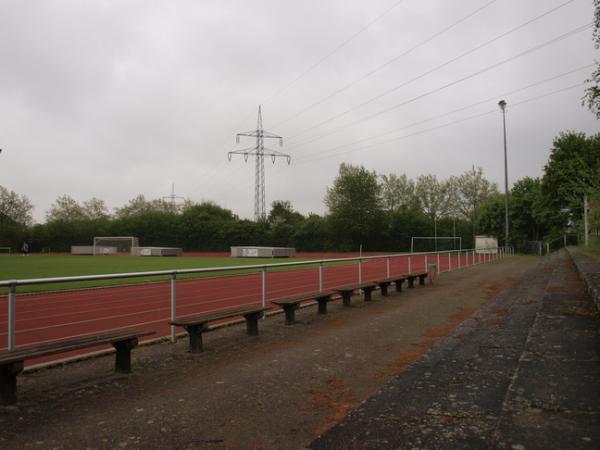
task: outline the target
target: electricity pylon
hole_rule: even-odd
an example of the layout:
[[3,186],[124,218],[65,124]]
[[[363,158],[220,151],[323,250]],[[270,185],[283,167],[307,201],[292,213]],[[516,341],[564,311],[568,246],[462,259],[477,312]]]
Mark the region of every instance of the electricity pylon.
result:
[[163,200],[169,199],[171,204],[174,209],[176,205],[176,200],[184,200],[184,197],[179,196],[175,195],[174,183],[172,183],[172,186],[171,195],[162,197]]
[[257,129],[250,131],[236,134],[236,143],[240,143],[240,136],[256,137],[256,146],[240,150],[228,152],[228,158],[230,162],[233,154],[244,155],[244,161],[247,162],[249,156],[255,156],[255,189],[254,220],[258,221],[266,218],[265,199],[265,184],[264,157],[269,156],[274,164],[277,157],[281,157],[286,158],[288,165],[291,161],[291,156],[287,154],[271,149],[265,148],[263,142],[265,138],[279,139],[279,145],[283,146],[283,138],[267,131],[263,130],[261,107],[259,104],[258,110]]

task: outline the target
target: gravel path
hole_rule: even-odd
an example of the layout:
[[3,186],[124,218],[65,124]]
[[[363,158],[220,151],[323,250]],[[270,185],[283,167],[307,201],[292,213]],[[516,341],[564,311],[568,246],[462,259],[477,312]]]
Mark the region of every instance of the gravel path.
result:
[[260,322],[260,337],[246,338],[243,325],[221,329],[206,335],[204,354],[194,355],[187,352],[187,342],[182,340],[176,344],[156,344],[133,351],[133,373],[125,376],[112,373],[113,357],[103,357],[30,373],[19,378],[19,404],[14,407],[0,407],[0,449],[36,448],[245,449],[300,449],[340,421],[431,348],[478,309],[500,295],[540,260],[533,257],[513,257],[491,264],[476,266],[442,275],[435,282],[383,298],[376,294],[373,302],[367,303],[355,296],[352,308],[343,308],[340,301],[330,304],[328,316],[317,316],[315,306],[297,312],[298,325],[284,326],[282,314]]
[[310,449],[385,449],[392,448],[433,449],[466,448],[546,449],[600,448],[600,365],[598,359],[600,345],[598,314],[585,289],[570,258],[564,253],[546,259],[538,266],[529,271],[512,287],[499,295],[416,363],[390,382],[343,422],[312,443]]

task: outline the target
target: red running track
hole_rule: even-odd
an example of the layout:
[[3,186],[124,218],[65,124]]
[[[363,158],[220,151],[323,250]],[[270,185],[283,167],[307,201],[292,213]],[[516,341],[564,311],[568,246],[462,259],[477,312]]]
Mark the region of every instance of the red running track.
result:
[[[170,335],[170,282],[36,294],[17,295],[16,308],[16,347],[129,327],[157,332],[152,338]],[[176,313],[178,317],[232,307],[261,303],[262,295],[261,273],[178,281],[176,287]],[[273,307],[269,301],[296,294],[319,290],[318,268],[273,272],[266,272],[266,295],[268,307]],[[325,266],[323,270],[323,288],[327,289],[358,282],[358,263],[349,265]],[[387,273],[387,262],[385,257],[362,262],[362,281],[369,281],[385,277]],[[453,255],[450,260],[447,254],[441,254],[439,261],[439,272],[457,268],[473,263],[472,257]],[[3,295],[0,299],[0,350],[7,350],[7,297]],[[408,273],[409,256],[390,258],[390,271],[391,275]],[[425,270],[425,255],[415,255],[410,257],[411,271]],[[69,353],[28,362],[32,364],[64,357]],[[437,255],[428,255],[428,263],[438,263]]]

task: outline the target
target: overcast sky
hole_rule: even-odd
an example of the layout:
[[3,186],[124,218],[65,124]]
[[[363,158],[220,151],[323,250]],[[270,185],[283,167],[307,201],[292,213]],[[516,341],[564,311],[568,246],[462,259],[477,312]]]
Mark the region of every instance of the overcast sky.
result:
[[507,100],[509,183],[525,176],[541,176],[554,137],[565,129],[597,134],[600,122],[580,102],[597,53],[589,24],[593,21],[593,0],[278,0],[66,1],[0,0],[0,185],[27,196],[35,206],[35,220],[44,221],[46,211],[58,196],[68,194],[80,202],[98,196],[112,209],[143,193],[149,200],[169,195],[174,182],[176,194],[196,201],[211,200],[248,219],[253,217],[254,163],[235,156],[229,163],[226,152],[255,145],[250,137],[235,143],[235,133],[255,129],[257,106],[262,103],[264,128],[284,137],[284,147],[268,142],[272,148],[291,154],[292,163],[265,161],[267,206],[274,200],[289,200],[300,213],[324,213],[323,197],[344,161],[382,173],[406,174],[411,178],[431,173],[442,179],[480,165],[489,179],[503,186],[502,116],[497,104],[501,98]]

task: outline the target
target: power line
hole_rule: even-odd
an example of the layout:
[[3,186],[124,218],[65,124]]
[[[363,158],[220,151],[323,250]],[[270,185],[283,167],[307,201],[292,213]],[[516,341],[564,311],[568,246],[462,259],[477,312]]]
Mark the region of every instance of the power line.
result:
[[[349,150],[341,152],[326,154],[328,151],[322,152],[316,157],[308,159],[303,159],[300,161],[296,161],[296,165],[302,165],[316,160],[327,159],[333,157],[356,152],[385,145],[393,142],[428,133],[456,125],[489,115],[497,113],[497,107],[496,108],[443,124],[391,139]],[[579,83],[520,101],[511,103],[513,108],[554,95],[585,85],[584,81]],[[347,144],[346,146],[356,145],[356,142]],[[547,81],[558,77],[549,78]],[[338,149],[343,146],[339,146],[334,149]],[[536,85],[541,84],[541,82],[534,84]],[[274,174],[276,179],[278,174]],[[575,71],[571,71],[567,73],[572,73]],[[515,91],[525,89],[521,88]],[[493,99],[499,98],[494,96]]]
[[331,51],[310,66],[299,75],[274,93],[261,103],[265,104],[282,93],[313,70],[348,44],[375,23],[380,20],[403,2],[405,0],[400,0],[375,18],[336,47]]
[[487,98],[453,110],[442,114],[399,127],[395,128],[391,130],[366,137],[348,144],[344,144],[322,151],[306,154],[297,158],[296,161],[302,161],[313,155],[327,153],[338,149],[357,144],[401,131],[457,113],[487,103],[496,99],[517,93],[566,76],[595,66],[597,64],[593,63],[582,66],[576,68],[560,74],[537,81],[510,91],[503,92]]
[[373,69],[357,79],[336,90],[323,98],[311,104],[284,120],[273,126],[279,126],[292,120],[311,109],[319,105],[345,91],[356,84],[377,73],[389,65],[395,62],[438,37],[449,31],[490,6],[497,1],[493,0],[472,11],[450,25],[432,35],[389,60]]
[[327,136],[352,126],[362,123],[416,101],[455,85],[498,67],[502,65],[543,48],[547,46],[565,39],[571,36],[586,30],[592,26],[593,22],[576,28],[564,34],[505,59],[465,76],[409,99],[357,120],[329,131],[310,140],[303,142],[291,147],[295,148],[306,145]]
[[448,65],[461,59],[489,45],[502,38],[519,30],[567,5],[576,0],[569,0],[533,18],[528,20],[517,26],[483,43],[478,45],[459,55],[450,59],[439,65],[397,85],[359,104],[345,110],[295,134],[288,138],[292,140],[305,133],[321,126],[345,115],[355,110],[393,93],[399,89],[412,83],[443,68]]
[[[399,0],[368,23],[337,46],[331,51],[310,66],[299,75],[274,93],[261,103],[264,104],[272,100],[317,67],[344,47],[370,27],[388,14],[399,5],[405,1],[403,0]],[[226,164],[224,160],[218,163],[217,166],[205,171],[201,178],[206,180],[207,176],[212,179],[220,168]],[[249,112],[241,122],[241,124],[235,128],[237,129],[241,128],[244,123],[252,116],[253,112]]]
[[[296,165],[301,165],[315,160],[324,159],[376,147],[415,136],[428,133],[434,131],[454,125],[462,123],[495,113],[497,112],[497,108],[484,112],[476,114],[460,119],[440,125],[422,130],[409,134],[350,150],[328,154],[320,153],[320,155],[316,157],[299,161]],[[572,89],[582,86],[586,83],[580,81],[579,83],[544,94],[524,100],[518,102],[512,103],[512,108],[517,107],[520,105],[534,101]],[[354,145],[354,143],[351,143],[347,146]]]

